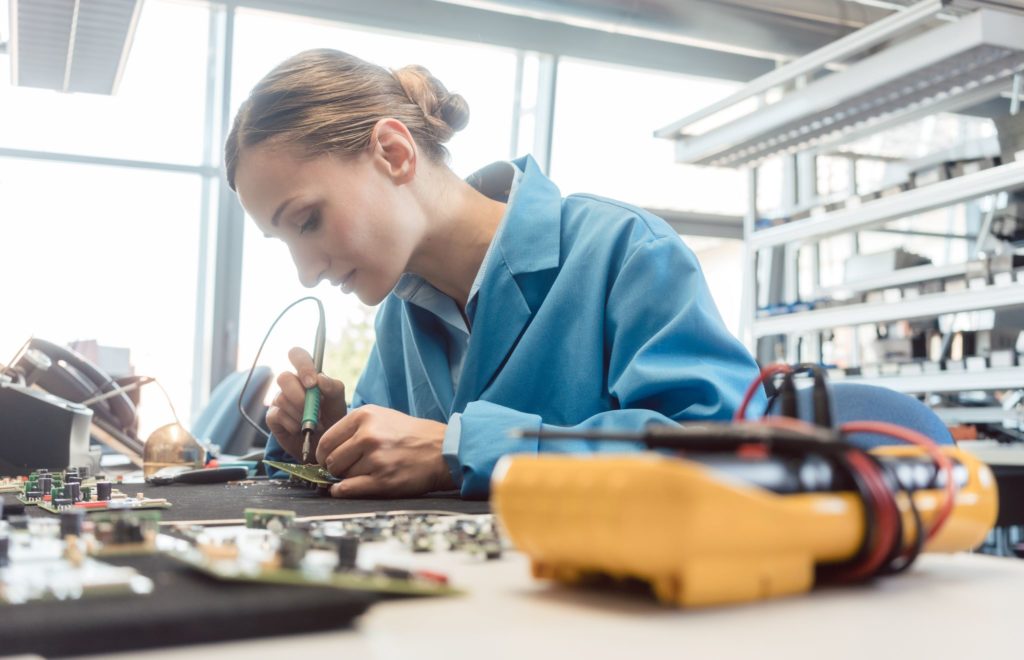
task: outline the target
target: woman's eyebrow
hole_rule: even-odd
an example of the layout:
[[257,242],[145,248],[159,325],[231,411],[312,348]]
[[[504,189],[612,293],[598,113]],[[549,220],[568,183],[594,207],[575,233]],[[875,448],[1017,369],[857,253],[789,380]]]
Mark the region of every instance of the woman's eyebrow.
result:
[[277,227],[279,222],[280,217],[283,212],[290,203],[294,201],[295,197],[291,197],[280,204],[277,209],[274,213],[272,217],[271,222],[272,226]]

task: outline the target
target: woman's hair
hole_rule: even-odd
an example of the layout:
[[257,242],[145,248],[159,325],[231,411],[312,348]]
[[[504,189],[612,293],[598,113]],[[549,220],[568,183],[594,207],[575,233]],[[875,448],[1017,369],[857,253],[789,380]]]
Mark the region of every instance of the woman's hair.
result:
[[435,161],[441,162],[448,156],[443,144],[468,123],[469,109],[464,97],[451,93],[423,67],[414,65],[391,71],[337,50],[317,49],[300,53],[281,63],[260,81],[240,107],[225,145],[225,163],[229,185],[234,189],[238,158],[243,149],[271,140],[281,145],[295,145],[311,158],[324,154],[355,155],[368,146],[374,126],[382,118],[394,118],[406,125],[418,145]]

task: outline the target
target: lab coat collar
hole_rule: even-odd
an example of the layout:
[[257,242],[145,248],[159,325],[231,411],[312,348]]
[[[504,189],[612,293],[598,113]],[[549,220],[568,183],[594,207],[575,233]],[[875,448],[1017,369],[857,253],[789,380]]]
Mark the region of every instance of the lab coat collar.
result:
[[512,161],[523,174],[509,201],[499,245],[503,257],[512,275],[534,272],[555,268],[559,265],[560,251],[560,230],[557,222],[553,225],[549,220],[561,218],[561,195],[557,186],[545,176],[532,156],[528,155]]
[[561,198],[559,190],[541,171],[532,157],[527,156],[513,162],[524,173],[509,200],[498,245],[502,259],[484,274],[463,370],[455,395],[451,412],[461,412],[469,402],[477,400],[491,382],[528,325],[534,312],[527,300],[541,300],[545,292],[531,291],[529,296],[524,293],[523,286],[531,286],[515,276],[559,267],[561,224]]

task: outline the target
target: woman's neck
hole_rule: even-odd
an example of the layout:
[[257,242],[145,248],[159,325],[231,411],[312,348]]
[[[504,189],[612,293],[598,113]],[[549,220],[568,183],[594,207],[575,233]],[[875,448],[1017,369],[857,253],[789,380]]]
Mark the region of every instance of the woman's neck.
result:
[[419,196],[428,221],[425,235],[410,259],[409,270],[427,280],[430,284],[456,301],[460,309],[464,312],[470,294],[470,290],[505,211],[506,205],[488,198],[461,179],[444,166],[431,167],[420,184]]

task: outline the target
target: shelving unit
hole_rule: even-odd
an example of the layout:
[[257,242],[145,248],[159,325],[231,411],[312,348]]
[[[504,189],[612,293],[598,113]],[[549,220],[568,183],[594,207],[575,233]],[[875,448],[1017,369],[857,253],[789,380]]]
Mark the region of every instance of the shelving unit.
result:
[[[935,319],[965,312],[1024,308],[1024,274],[1007,272],[994,281],[984,255],[962,263],[916,266],[837,285],[821,286],[818,268],[819,242],[830,237],[849,235],[855,252],[857,232],[882,229],[887,223],[987,198],[991,209],[999,194],[1024,189],[1024,161],[1006,162],[971,173],[862,202],[855,188],[845,207],[766,227],[757,205],[758,168],[769,158],[783,158],[783,207],[777,215],[783,219],[826,204],[816,193],[816,157],[828,154],[843,156],[841,145],[932,114],[959,110],[1020,91],[1024,60],[1024,3],[924,0],[747,84],[733,95],[657,131],[655,135],[674,140],[677,162],[748,169],[750,204],[744,224],[745,256],[740,335],[753,351],[774,346],[791,362],[821,357],[822,335],[835,328]],[[1024,389],[1024,366],[976,371],[950,370],[908,375],[847,377],[848,381],[871,383],[914,394]],[[904,296],[899,301],[864,302],[864,293],[956,280],[962,280],[961,289]],[[997,422],[1017,415],[995,407],[943,409],[941,414],[953,424],[970,419]],[[800,250],[813,250],[811,298],[799,299]],[[1017,100],[1006,100],[1006,109],[1016,108]],[[743,103],[748,112],[737,117]]]
[[1024,162],[1014,162],[908,191],[900,194],[871,201],[858,206],[787,223],[777,226],[752,232],[746,239],[752,248],[757,249],[821,239],[843,233],[871,228],[892,220],[910,216],[968,201],[999,192],[1024,188]]
[[[954,293],[938,293],[892,303],[861,303],[787,314],[757,319],[753,322],[752,332],[755,338],[773,335],[794,334],[843,326],[921,319],[960,312],[1013,307],[1024,305],[1024,283],[1017,282],[1006,286],[990,286],[978,289],[968,289]],[[1020,385],[1024,388],[1024,380]]]
[[843,381],[869,384],[883,386],[900,392],[916,394],[929,393],[939,393],[976,390],[999,390],[1020,388],[1024,382],[1024,366],[1011,368],[991,369],[983,371],[945,371],[931,374],[880,376],[873,377],[855,376],[846,376]]

